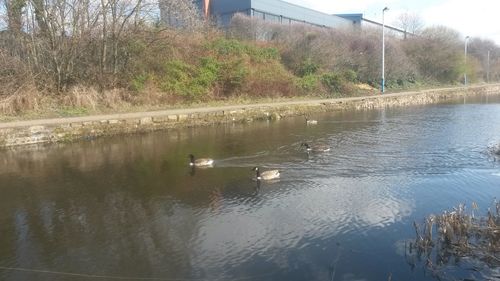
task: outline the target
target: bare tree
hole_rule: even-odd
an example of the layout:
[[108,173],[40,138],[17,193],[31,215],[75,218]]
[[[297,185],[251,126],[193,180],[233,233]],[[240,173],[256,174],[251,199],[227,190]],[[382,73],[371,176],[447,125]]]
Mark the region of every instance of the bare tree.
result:
[[419,34],[423,27],[424,27],[424,23],[421,17],[416,13],[405,12],[405,13],[400,14],[395,23],[395,25],[399,27],[403,30],[404,30],[404,37],[406,40],[407,36],[407,33],[414,34]]
[[[30,42],[25,48],[31,53],[27,58],[32,60],[34,71],[44,73],[49,76],[53,77],[57,90],[61,90],[74,79],[74,72],[77,58],[81,56],[83,50],[82,46],[86,39],[85,35],[91,34],[84,29],[91,28],[84,24],[85,16],[89,14],[89,1],[71,0],[32,0],[27,2],[27,7],[25,12],[26,24],[26,34],[30,36]],[[94,28],[96,25],[97,19],[94,19]]]
[[[234,16],[230,25],[230,34],[237,38],[251,40],[268,41],[281,46],[281,55],[282,61],[296,76],[306,76],[315,72],[319,69],[328,70],[334,72],[354,71],[361,82],[376,83],[380,74],[379,62],[380,56],[379,31],[375,29],[354,30],[348,27],[344,28],[324,28],[303,24],[279,24],[251,18],[240,14]],[[387,69],[390,79],[395,81],[413,79],[417,76],[417,68],[413,66],[403,50],[400,40],[390,37],[386,40],[388,45],[387,60]]]
[[26,5],[26,0],[4,0],[4,4],[6,12],[7,23],[8,29],[12,32],[17,33],[21,31],[22,27],[22,14],[24,9]]
[[137,15],[143,4],[142,0],[130,0],[126,1],[120,0],[110,0],[111,22],[111,33],[113,65],[113,75],[116,75],[118,71],[118,54],[119,42],[126,27],[133,15]]
[[[40,85],[54,85],[57,91],[62,91],[68,86],[85,77],[87,79],[91,76],[98,78],[97,82],[104,80],[106,75],[116,76],[120,67],[124,67],[126,59],[120,59],[120,55],[126,56],[126,53],[120,54],[120,47],[124,42],[123,38],[126,30],[136,27],[144,15],[150,15],[145,3],[149,0],[102,0],[98,2],[89,0],[0,0],[5,9],[0,8],[0,17],[3,11],[9,33],[0,43],[0,47],[4,46],[9,55],[16,57],[28,65],[31,73],[38,76],[38,80],[42,80]],[[99,69],[89,69],[97,65]]]
[[443,26],[434,26],[423,30],[421,36],[409,38],[405,43],[405,52],[419,68],[419,72],[427,79],[435,80],[447,83],[455,81],[459,78],[463,68],[463,45],[460,34],[456,30]]
[[476,77],[481,77],[483,81],[493,80],[491,78],[498,76],[497,68],[498,70],[498,61],[497,63],[498,54],[500,54],[500,47],[496,45],[494,41],[491,40],[473,37],[470,42],[468,46],[468,54],[472,57],[477,59],[481,66],[476,69],[477,72]]
[[0,31],[7,29],[7,21],[8,19],[6,11],[7,11],[7,4],[6,0],[0,0]]
[[191,30],[197,29],[203,26],[204,22],[203,17],[200,10],[192,0],[159,0],[159,4],[161,21],[166,25],[171,27],[188,29]]

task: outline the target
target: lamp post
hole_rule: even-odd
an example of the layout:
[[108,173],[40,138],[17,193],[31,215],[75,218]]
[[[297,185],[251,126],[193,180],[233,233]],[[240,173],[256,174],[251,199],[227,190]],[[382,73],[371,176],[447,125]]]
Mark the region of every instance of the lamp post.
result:
[[465,45],[464,50],[465,48],[464,55],[464,68],[465,66],[464,73],[464,86],[467,86],[467,49],[468,41],[470,37],[468,36],[466,36],[465,39]]
[[389,10],[388,6],[387,8],[386,6],[382,11],[382,69],[381,88],[381,92],[384,93],[385,91],[385,12]]

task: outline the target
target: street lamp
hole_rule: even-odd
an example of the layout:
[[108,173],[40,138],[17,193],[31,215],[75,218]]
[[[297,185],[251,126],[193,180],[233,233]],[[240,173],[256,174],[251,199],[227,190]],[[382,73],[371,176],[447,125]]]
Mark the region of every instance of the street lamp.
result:
[[465,66],[464,73],[464,86],[467,86],[467,49],[468,41],[470,38],[471,37],[467,36],[465,38],[465,44],[464,61],[464,68]]
[[384,93],[385,89],[385,12],[389,10],[388,6],[387,8],[386,6],[382,11],[382,71],[381,88],[381,92]]

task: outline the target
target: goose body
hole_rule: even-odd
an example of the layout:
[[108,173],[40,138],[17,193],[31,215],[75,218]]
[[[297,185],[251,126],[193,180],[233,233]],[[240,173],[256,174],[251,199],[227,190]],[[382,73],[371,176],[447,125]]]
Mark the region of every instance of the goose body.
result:
[[213,159],[207,158],[203,158],[195,159],[194,155],[190,154],[189,157],[190,157],[190,161],[189,165],[193,167],[209,167],[213,165],[214,161]]
[[316,120],[309,120],[306,116],[305,120],[306,118],[306,124],[309,125],[317,125],[318,123],[318,121]]
[[321,144],[311,145],[310,145],[306,143],[302,143],[301,147],[302,146],[304,146],[308,152],[327,152],[331,150],[330,146]]
[[280,176],[280,171],[278,170],[272,170],[260,172],[259,168],[257,167],[256,167],[252,170],[256,171],[256,179],[259,180],[267,180],[278,179]]

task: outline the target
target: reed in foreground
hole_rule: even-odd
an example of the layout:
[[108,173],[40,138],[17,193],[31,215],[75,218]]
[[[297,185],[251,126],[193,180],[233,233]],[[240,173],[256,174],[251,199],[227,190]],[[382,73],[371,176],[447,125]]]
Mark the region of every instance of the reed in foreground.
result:
[[407,244],[405,254],[408,263],[414,268],[420,262],[432,276],[439,280],[497,280],[500,276],[500,203],[495,200],[484,216],[478,215],[478,206],[473,202],[469,211],[464,203],[450,210],[438,215],[430,215],[420,224],[413,222],[416,234],[416,239]]

